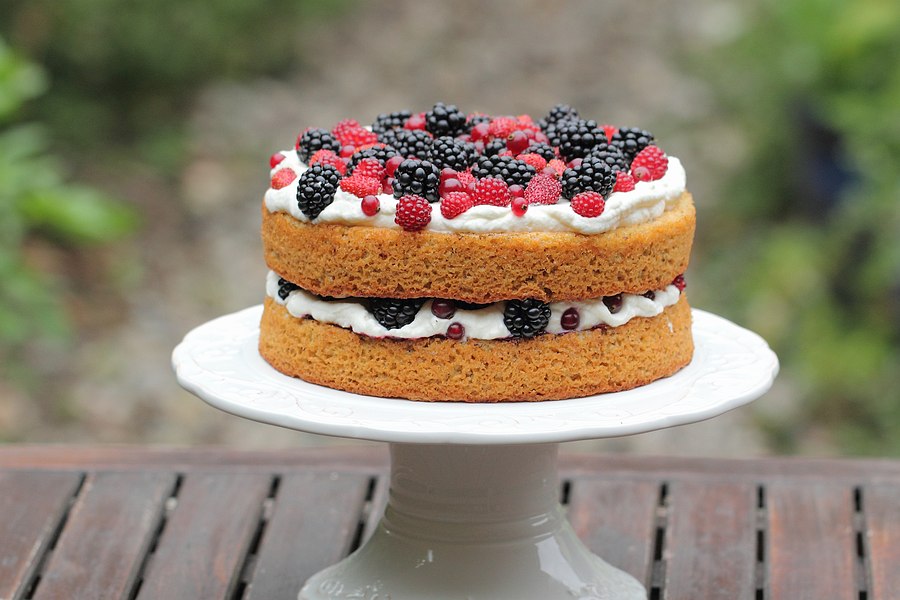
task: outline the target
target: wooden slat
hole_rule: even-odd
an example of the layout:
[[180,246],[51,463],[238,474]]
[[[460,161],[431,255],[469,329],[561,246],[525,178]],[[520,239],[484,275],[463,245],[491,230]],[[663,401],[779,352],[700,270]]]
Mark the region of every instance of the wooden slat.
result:
[[655,533],[655,514],[660,492],[660,485],[655,482],[612,481],[594,480],[589,481],[573,480],[569,491],[568,519],[578,535],[592,551],[614,566],[627,572],[649,587],[650,571]]
[[370,479],[362,474],[309,473],[285,476],[281,481],[271,517],[265,529],[257,555],[256,565],[245,596],[249,600],[269,600],[279,598],[295,598],[306,579],[320,570],[338,561],[346,555],[357,532]]
[[70,500],[81,481],[81,475],[77,473],[25,472],[0,472],[0,565],[0,599],[17,599],[23,596],[68,506]]
[[148,567],[138,596],[139,600],[150,600],[176,598],[212,600],[230,598],[238,581],[242,564],[258,524],[263,503],[271,486],[271,477],[263,474],[237,473],[193,473],[186,476],[178,496],[178,503],[165,526],[155,552]]
[[825,598],[832,600],[858,600],[855,565],[855,539],[853,525],[853,493],[851,487],[820,482],[794,483],[778,482],[767,485],[768,527],[768,561],[771,600],[818,600]]
[[734,483],[677,481],[670,484],[668,499],[668,518],[664,548],[664,556],[666,563],[663,596],[666,600],[753,600],[756,594],[755,570],[756,564],[756,487],[749,484]]
[[119,473],[108,472],[89,475],[78,500],[72,508],[66,527],[47,566],[34,596],[35,600],[66,600],[72,598],[72,591],[76,589],[82,598],[111,599],[126,598],[131,592],[144,557],[161,518],[165,501],[175,484],[175,474],[153,473]]
[[900,593],[900,484],[872,484],[863,488],[862,504],[865,521],[869,562],[871,569],[871,592],[869,596],[870,600],[888,600]]

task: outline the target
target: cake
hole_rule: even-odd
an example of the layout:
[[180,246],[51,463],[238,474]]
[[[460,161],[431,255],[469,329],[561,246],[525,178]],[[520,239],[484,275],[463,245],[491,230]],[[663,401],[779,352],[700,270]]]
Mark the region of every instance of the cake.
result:
[[543,119],[463,113],[456,106],[438,103],[425,112],[400,111],[379,115],[369,128],[347,118],[330,129],[308,128],[300,134],[293,149],[271,157],[271,183],[262,206],[262,237],[268,272],[259,341],[259,354],[278,371],[313,383],[360,394],[425,401],[502,402],[556,400],[631,389],[671,375],[689,363],[693,353],[690,310],[683,287],[694,235],[695,212],[680,160],[664,153],[651,133],[639,128],[599,125],[566,105],[555,105]]

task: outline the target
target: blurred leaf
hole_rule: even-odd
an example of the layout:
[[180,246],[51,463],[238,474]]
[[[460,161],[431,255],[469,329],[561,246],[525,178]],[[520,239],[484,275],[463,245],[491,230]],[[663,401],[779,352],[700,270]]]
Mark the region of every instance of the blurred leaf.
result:
[[70,185],[59,187],[47,188],[36,190],[20,201],[19,209],[29,227],[48,233],[65,241],[76,243],[96,243],[114,240],[134,230],[137,223],[135,214],[125,206],[85,187]]

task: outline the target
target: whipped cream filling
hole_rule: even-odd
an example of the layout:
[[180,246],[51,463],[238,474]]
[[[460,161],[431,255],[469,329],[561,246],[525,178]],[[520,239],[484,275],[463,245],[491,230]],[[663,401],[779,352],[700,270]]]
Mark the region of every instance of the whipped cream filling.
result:
[[[426,301],[412,322],[401,328],[386,330],[359,301],[348,299],[326,300],[301,289],[292,290],[284,300],[279,297],[279,274],[269,271],[266,282],[266,294],[277,303],[285,307],[293,317],[307,318],[349,329],[358,334],[379,338],[415,339],[446,335],[448,327],[453,323],[459,323],[465,328],[465,338],[492,340],[512,337],[503,320],[505,302],[497,302],[476,310],[457,309],[450,319],[437,318],[431,311],[432,300]],[[562,315],[569,308],[577,308],[580,319],[578,327],[574,331],[588,330],[599,326],[618,327],[637,317],[653,317],[661,314],[666,307],[674,305],[679,299],[680,291],[674,284],[653,292],[653,299],[635,294],[622,294],[621,308],[613,314],[601,298],[578,302],[564,302],[550,303],[551,317],[545,332],[553,334],[570,333],[561,326]]]
[[[525,215],[520,217],[513,214],[509,207],[479,205],[452,219],[443,218],[437,203],[432,204],[431,222],[426,226],[428,231],[450,233],[478,233],[522,231],[531,232],[557,232],[566,231],[587,234],[599,234],[622,226],[642,224],[657,218],[673,205],[686,189],[686,173],[678,158],[669,156],[667,173],[659,180],[637,182],[634,191],[612,193],[607,200],[603,214],[598,217],[583,217],[573,211],[568,200],[562,199],[555,205],[530,204]],[[398,229],[398,225],[394,222],[397,200],[390,194],[379,194],[380,212],[371,217],[364,214],[358,197],[338,189],[333,202],[311,222],[367,226]],[[282,189],[268,189],[265,195],[265,205],[270,212],[284,212],[303,222],[310,222],[309,218],[300,211],[296,200],[297,180]],[[283,151],[284,160],[271,170],[271,175],[283,168],[291,168],[299,177],[308,167],[300,161],[295,151]]]

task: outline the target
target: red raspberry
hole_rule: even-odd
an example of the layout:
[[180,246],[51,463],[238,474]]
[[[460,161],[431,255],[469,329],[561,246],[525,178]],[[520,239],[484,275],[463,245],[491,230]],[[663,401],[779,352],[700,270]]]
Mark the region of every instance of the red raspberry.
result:
[[361,202],[361,211],[367,216],[373,216],[380,211],[380,202],[377,196],[373,195],[366,195]]
[[544,204],[549,205],[556,204],[560,197],[562,190],[562,186],[559,180],[554,176],[542,173],[539,173],[532,178],[525,190],[524,198],[530,204]]
[[468,171],[464,171],[462,172],[458,172],[456,178],[462,185],[467,187],[471,184],[475,184],[476,178]]
[[507,185],[502,179],[494,177],[488,177],[476,181],[473,197],[475,205],[509,206],[512,200],[512,196]]
[[273,175],[271,181],[271,188],[277,190],[288,186],[296,179],[297,175],[291,168],[282,168]]
[[405,129],[415,130],[417,129],[422,130],[426,130],[426,120],[424,112],[420,112],[409,117],[404,125]]
[[407,231],[418,231],[424,229],[431,220],[431,206],[426,199],[415,195],[407,195],[400,198],[397,204],[395,218],[395,222],[403,229]]
[[528,201],[521,197],[514,197],[511,203],[511,208],[512,212],[515,216],[520,217],[524,216],[527,211],[528,207]]
[[277,152],[271,156],[269,160],[270,168],[274,168],[284,160],[285,155],[280,152]]
[[479,123],[472,128],[470,135],[470,141],[474,142],[486,139],[490,134],[490,127],[489,123]]
[[334,152],[328,149],[321,149],[313,154],[310,160],[310,166],[321,163],[331,165],[338,169],[339,172],[342,176],[346,174],[347,167],[345,162]]
[[616,182],[612,192],[627,192],[635,189],[635,178],[630,174],[623,171],[618,171],[616,174]]
[[606,124],[600,126],[603,130],[605,134],[608,141],[612,139],[614,135],[618,132],[618,128],[612,125]]
[[602,195],[596,192],[590,191],[578,193],[571,201],[571,207],[576,214],[585,217],[598,217],[603,213],[605,206],[605,202]]
[[557,177],[561,177],[564,172],[567,168],[566,164],[561,160],[557,159],[553,159],[548,162],[548,167],[552,168],[557,175]]
[[676,276],[672,283],[674,285],[678,288],[680,292],[683,292],[686,286],[686,283],[683,274],[679,274],[681,275]]
[[452,219],[465,212],[473,206],[474,202],[472,198],[468,193],[460,191],[450,192],[443,196],[440,203],[440,210],[443,217],[447,219]]
[[332,129],[332,133],[342,146],[353,146],[358,148],[360,146],[377,143],[377,135],[361,126],[355,119],[346,119],[341,121]]
[[381,193],[382,188],[380,179],[376,179],[371,177],[367,177],[363,175],[354,174],[345,178],[340,181],[340,188],[344,191],[354,195],[360,198],[370,195],[376,195]]
[[378,159],[372,158],[364,158],[357,164],[353,171],[353,175],[357,175],[374,178],[380,181],[387,175],[386,169],[382,165]]
[[534,167],[537,172],[542,171],[547,165],[547,161],[541,156],[535,153],[530,153],[526,154],[519,154],[516,158]]
[[647,181],[658,180],[664,176],[668,167],[668,159],[664,152],[656,146],[651,145],[646,147],[637,154],[634,159],[631,166],[631,175],[638,181]]
[[511,134],[519,128],[519,124],[517,120],[511,117],[500,116],[493,119],[490,123],[490,136],[497,138],[507,139]]

